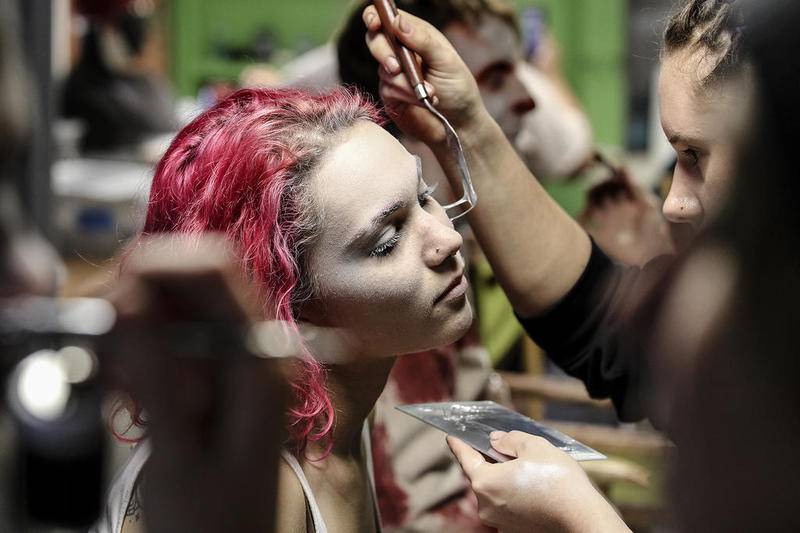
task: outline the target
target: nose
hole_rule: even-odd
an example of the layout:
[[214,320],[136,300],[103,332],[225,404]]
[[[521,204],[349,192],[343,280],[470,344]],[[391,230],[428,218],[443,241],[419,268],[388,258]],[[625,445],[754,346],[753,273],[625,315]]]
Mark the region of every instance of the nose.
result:
[[452,223],[446,219],[442,220],[434,215],[428,215],[428,222],[423,229],[423,259],[426,266],[433,268],[437,267],[445,263],[459,251],[463,243],[463,237],[453,227]]
[[529,92],[520,80],[515,70],[514,74],[509,81],[511,87],[509,88],[510,92],[511,111],[516,115],[521,116],[535,109],[536,104]]
[[704,211],[701,202],[694,190],[685,181],[677,172],[663,206],[663,213],[666,219],[675,224],[689,224],[695,228],[700,227],[704,215]]

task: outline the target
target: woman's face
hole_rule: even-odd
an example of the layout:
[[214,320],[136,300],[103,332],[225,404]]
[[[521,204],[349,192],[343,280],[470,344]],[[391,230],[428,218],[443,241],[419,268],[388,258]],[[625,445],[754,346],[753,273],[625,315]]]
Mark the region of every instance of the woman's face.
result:
[[393,355],[418,351],[459,340],[472,322],[472,309],[466,297],[465,263],[459,252],[462,241],[440,205],[430,197],[430,190],[423,180],[418,159],[412,156],[389,134],[376,124],[364,121],[344,132],[341,140],[324,158],[312,182],[312,190],[322,215],[321,231],[309,255],[309,268],[316,281],[317,297],[302,309],[302,318],[317,325],[342,328],[355,337],[365,355]]
[[731,119],[745,115],[743,82],[733,81],[709,88],[700,88],[700,80],[709,74],[715,63],[713,55],[700,50],[687,50],[672,53],[666,57],[662,66],[659,84],[660,111],[662,127],[678,158],[671,187],[663,207],[663,212],[668,221],[673,242],[678,250],[685,249],[694,236],[719,210],[734,172],[736,134],[740,126]]

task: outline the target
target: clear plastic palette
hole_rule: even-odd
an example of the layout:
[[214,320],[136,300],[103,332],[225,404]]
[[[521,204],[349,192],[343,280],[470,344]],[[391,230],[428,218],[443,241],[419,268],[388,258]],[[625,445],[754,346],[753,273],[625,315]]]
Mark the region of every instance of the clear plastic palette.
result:
[[606,456],[562,433],[539,423],[530,418],[491,401],[473,401],[471,402],[450,402],[413,404],[396,407],[401,411],[462,440],[486,456],[498,462],[504,462],[514,459],[495,450],[490,444],[490,434],[494,431],[503,431],[508,432],[516,430],[542,437],[577,461],[604,460]]

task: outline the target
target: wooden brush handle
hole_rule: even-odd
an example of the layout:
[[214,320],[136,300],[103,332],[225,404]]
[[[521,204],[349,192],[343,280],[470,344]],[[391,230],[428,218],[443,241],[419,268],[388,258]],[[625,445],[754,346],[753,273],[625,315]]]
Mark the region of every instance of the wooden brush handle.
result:
[[394,20],[397,16],[397,9],[393,0],[373,0],[373,4],[378,12],[382,25],[383,30],[398,59],[407,78],[415,92],[420,99],[427,97],[427,93],[424,88],[424,81],[422,69],[414,53],[401,43],[396,37],[394,33]]

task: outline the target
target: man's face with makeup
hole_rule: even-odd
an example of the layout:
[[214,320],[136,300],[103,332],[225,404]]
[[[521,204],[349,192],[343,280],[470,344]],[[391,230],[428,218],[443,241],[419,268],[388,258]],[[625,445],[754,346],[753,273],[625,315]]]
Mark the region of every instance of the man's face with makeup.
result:
[[520,129],[522,116],[534,108],[535,104],[517,76],[514,67],[521,58],[520,44],[518,37],[511,26],[495,15],[485,14],[475,27],[460,23],[450,24],[444,28],[443,32],[454,47],[477,80],[484,104],[491,115],[498,122],[507,138],[514,140]]
[[462,336],[472,322],[472,311],[465,294],[464,261],[459,252],[462,241],[439,204],[431,198],[421,175],[419,160],[408,153],[398,141],[376,124],[363,121],[342,134],[336,146],[325,156],[312,180],[312,190],[322,214],[321,229],[309,257],[309,270],[316,279],[317,297],[302,310],[303,318],[317,325],[344,328],[355,335],[369,355],[391,355],[414,352],[453,342]]
[[700,80],[710,72],[712,56],[702,51],[686,51],[671,53],[663,62],[659,83],[660,110],[662,127],[677,156],[677,162],[670,190],[663,207],[663,214],[668,221],[673,242],[677,250],[685,249],[697,233],[712,219],[722,205],[725,193],[734,173],[736,130],[729,117],[742,113],[742,103],[734,82],[708,88],[700,87]]

